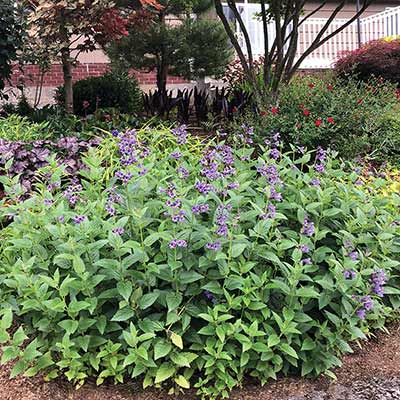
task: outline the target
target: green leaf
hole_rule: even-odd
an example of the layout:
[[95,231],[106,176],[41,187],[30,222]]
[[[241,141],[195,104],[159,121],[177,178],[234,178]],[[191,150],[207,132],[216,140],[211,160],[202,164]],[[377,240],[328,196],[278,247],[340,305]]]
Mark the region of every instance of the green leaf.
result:
[[203,278],[203,275],[200,274],[194,271],[183,271],[183,272],[179,274],[179,278],[180,283],[185,284],[192,283],[199,280]]
[[172,347],[171,343],[164,341],[161,341],[157,342],[154,348],[154,360],[160,359],[160,358],[164,357],[169,354],[172,349]]
[[234,258],[238,257],[242,254],[244,250],[247,246],[247,244],[245,243],[237,243],[232,246],[231,256]]
[[298,356],[295,350],[287,343],[281,343],[279,347],[282,351],[294,358],[298,359]]
[[139,299],[138,303],[139,307],[143,310],[146,309],[155,303],[155,302],[158,298],[160,293],[158,291],[156,292],[148,293],[144,295]]
[[166,380],[175,374],[175,369],[173,364],[171,363],[163,363],[158,369],[156,373],[155,382],[156,384],[162,382]]
[[85,265],[83,261],[79,256],[75,255],[73,258],[73,268],[78,275],[82,275],[85,271]]
[[20,346],[28,337],[25,333],[23,328],[22,326],[18,328],[18,329],[14,334],[12,342],[15,346]]
[[280,338],[275,334],[273,334],[269,336],[267,342],[268,347],[272,347],[276,345],[280,342]]
[[12,378],[13,378],[25,371],[27,364],[24,360],[19,360],[14,366],[11,371],[10,376]]
[[147,246],[152,246],[156,241],[160,239],[160,234],[157,232],[151,234],[144,239],[144,245]]
[[134,316],[134,312],[131,308],[127,307],[124,308],[116,312],[111,320],[117,322],[126,321],[130,319]]
[[179,293],[168,293],[166,297],[166,300],[168,308],[168,312],[170,312],[176,309],[181,303],[183,298],[181,294]]
[[190,384],[188,380],[183,376],[181,375],[177,375],[179,376],[174,379],[176,384],[183,388],[188,389],[190,388]]
[[132,288],[132,283],[128,281],[124,282],[120,282],[117,284],[117,288],[118,292],[121,296],[126,302],[129,302],[130,297],[132,293],[133,287]]
[[2,352],[1,363],[2,365],[14,359],[18,356],[19,352],[17,347],[11,346],[5,346],[4,348],[3,346]]
[[219,325],[216,329],[216,333],[221,342],[224,343],[225,341],[225,331],[223,327],[224,326]]
[[306,338],[303,342],[301,349],[301,351],[303,351],[312,350],[316,348],[316,343],[310,338]]
[[317,298],[319,297],[319,293],[314,289],[310,287],[302,287],[298,289],[297,288],[296,295],[300,297],[311,298]]
[[170,337],[173,344],[178,347],[178,348],[183,349],[183,341],[181,336],[173,332],[172,332]]
[[62,320],[64,321],[60,321],[58,324],[66,333],[70,335],[74,333],[78,328],[79,324],[79,322],[74,320]]

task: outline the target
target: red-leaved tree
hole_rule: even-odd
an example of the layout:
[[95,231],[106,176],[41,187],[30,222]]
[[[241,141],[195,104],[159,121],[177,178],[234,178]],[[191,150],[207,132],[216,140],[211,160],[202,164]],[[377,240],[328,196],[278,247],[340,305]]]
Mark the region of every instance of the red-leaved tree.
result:
[[103,45],[120,39],[128,33],[128,25],[136,22],[137,17],[148,12],[157,7],[155,0],[142,0],[138,3],[125,7],[119,6],[110,0],[24,0],[30,10],[28,18],[29,35],[33,49],[47,57],[53,62],[62,62],[65,91],[65,109],[67,113],[73,113],[73,94],[72,75],[73,67],[80,53],[95,50],[97,45]]

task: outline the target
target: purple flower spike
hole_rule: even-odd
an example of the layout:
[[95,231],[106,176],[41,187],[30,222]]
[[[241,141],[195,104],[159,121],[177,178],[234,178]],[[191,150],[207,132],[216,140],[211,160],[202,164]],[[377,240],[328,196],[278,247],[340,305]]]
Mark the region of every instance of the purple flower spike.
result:
[[183,248],[187,247],[187,242],[184,240],[178,239],[180,240],[174,239],[167,245],[172,249],[174,249],[178,247]]
[[310,250],[309,246],[304,244],[305,245],[302,245],[298,248],[304,253],[309,253],[310,251]]
[[176,159],[177,161],[180,157],[181,159],[182,154],[178,151],[176,152],[174,152],[170,154],[170,157]]
[[312,261],[311,258],[306,258],[301,261],[303,265],[312,265]]
[[349,252],[347,255],[351,260],[356,261],[358,260],[359,254],[357,251],[351,251],[353,252]]
[[344,278],[350,280],[355,279],[357,275],[355,271],[353,270],[345,270],[343,273]]
[[211,242],[206,244],[206,249],[213,251],[217,251],[221,249],[222,246],[220,241],[215,241],[217,242]]
[[313,222],[308,220],[307,216],[304,221],[303,226],[301,232],[307,236],[311,237],[315,232],[315,227]]
[[370,282],[372,283],[371,292],[376,295],[380,297],[384,297],[384,287],[387,281],[387,277],[385,272],[381,269],[380,269],[375,272],[372,275]]
[[85,221],[86,220],[86,216],[82,215],[77,215],[73,217],[73,222],[78,225]]
[[366,317],[366,310],[362,308],[358,310],[357,310],[356,314],[359,319],[364,320]]
[[361,302],[365,310],[369,311],[373,309],[374,305],[373,301],[370,296],[365,296],[361,298]]
[[125,231],[123,227],[118,227],[113,229],[112,228],[112,233],[116,235],[122,235]]

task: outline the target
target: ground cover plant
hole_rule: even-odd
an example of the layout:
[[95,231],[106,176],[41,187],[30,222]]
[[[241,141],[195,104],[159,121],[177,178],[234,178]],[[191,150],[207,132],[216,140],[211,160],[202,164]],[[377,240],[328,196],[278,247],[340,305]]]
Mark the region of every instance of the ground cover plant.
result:
[[[316,152],[294,147],[283,154],[279,135],[273,135],[264,146],[256,149],[242,144],[251,142],[251,130],[236,143],[204,143],[189,137],[183,126],[172,131],[147,128],[139,131],[114,132],[98,149],[91,149],[83,159],[80,181],[63,185],[63,167],[52,161],[42,172],[48,182],[38,183],[32,196],[23,202],[14,202],[19,185],[6,177],[0,178],[8,193],[1,203],[0,216],[5,226],[1,231],[0,280],[2,362],[17,359],[12,374],[34,375],[43,370],[49,378],[63,375],[78,384],[95,375],[98,385],[110,378],[118,382],[128,379],[142,379],[144,388],[153,385],[175,392],[193,386],[203,398],[224,397],[248,375],[263,383],[281,374],[332,375],[331,369],[340,365],[340,355],[351,351],[350,343],[371,333],[371,329],[382,327],[386,318],[399,306],[400,200],[398,195],[374,196],[362,184],[360,170],[353,171],[320,147]],[[386,183],[382,177],[370,183],[377,190]],[[19,329],[9,330],[13,323]]]

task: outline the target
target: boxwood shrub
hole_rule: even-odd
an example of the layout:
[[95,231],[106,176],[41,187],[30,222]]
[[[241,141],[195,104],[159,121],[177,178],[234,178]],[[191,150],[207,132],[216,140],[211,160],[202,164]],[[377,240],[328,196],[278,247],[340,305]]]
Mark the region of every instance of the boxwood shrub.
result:
[[[386,319],[399,304],[399,274],[400,256],[399,197],[394,194],[387,197],[374,196],[363,186],[357,171],[348,170],[323,149],[309,152],[300,147],[282,155],[278,135],[270,138],[268,147],[256,149],[219,143],[204,144],[202,154],[194,150],[184,128],[180,127],[169,134],[158,135],[154,130],[115,132],[105,149],[90,150],[81,173],[82,180],[61,188],[62,167],[46,167],[44,173],[52,175],[47,183],[38,184],[36,193],[24,202],[13,203],[13,183],[1,178],[10,195],[1,201],[0,216],[9,223],[1,232],[0,271],[0,339],[4,344],[1,362],[16,361],[11,373],[32,376],[44,370],[50,379],[62,374],[79,385],[93,375],[99,384],[110,378],[119,383],[127,379],[141,379],[144,387],[153,386],[169,389],[173,393],[193,386],[205,398],[225,397],[248,376],[263,383],[282,374],[317,375],[323,373],[332,376],[332,369],[340,365],[340,355],[351,352],[350,341],[365,338],[375,328],[382,327]],[[387,184],[382,178],[370,183],[377,188]],[[114,167],[106,166],[112,157]]]
[[[135,78],[131,77],[124,73],[110,72],[102,76],[85,78],[74,83],[73,87],[74,113],[77,115],[83,116],[94,113],[97,109],[114,108],[124,113],[138,113],[141,109],[141,92],[138,84]],[[65,95],[64,87],[62,86],[56,91],[56,99],[58,104],[63,104]]]

